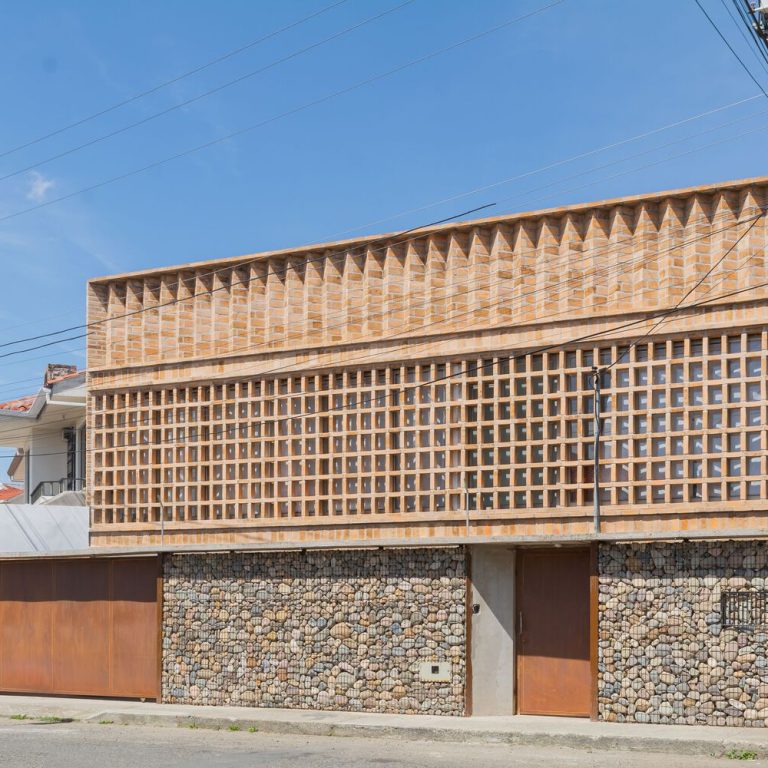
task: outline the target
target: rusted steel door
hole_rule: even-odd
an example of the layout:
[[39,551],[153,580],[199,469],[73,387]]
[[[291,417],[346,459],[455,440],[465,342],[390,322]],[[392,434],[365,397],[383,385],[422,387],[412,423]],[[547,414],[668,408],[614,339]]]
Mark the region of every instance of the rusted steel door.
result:
[[590,623],[590,553],[586,550],[557,549],[553,550],[522,550],[518,552],[517,583],[517,707],[520,714],[576,716],[589,716],[591,708]]
[[159,694],[159,631],[160,609],[158,598],[159,562],[157,558],[128,559],[38,560],[0,562],[0,691],[139,698],[157,698]]

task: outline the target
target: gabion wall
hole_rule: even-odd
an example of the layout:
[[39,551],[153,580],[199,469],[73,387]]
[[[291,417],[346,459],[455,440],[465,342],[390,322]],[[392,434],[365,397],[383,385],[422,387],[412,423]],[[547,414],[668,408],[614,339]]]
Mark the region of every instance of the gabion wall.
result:
[[[163,652],[163,701],[172,703],[255,706],[462,715],[464,708],[465,660],[465,563],[463,550],[432,548],[291,553],[243,553],[172,556],[166,559],[164,585]],[[451,662],[451,682],[421,682],[418,667],[423,661]]]
[[714,542],[661,544],[601,545],[599,559],[599,709],[601,719],[613,721],[748,726],[768,726],[768,658],[765,651],[768,637],[764,623],[733,629],[721,626],[721,591],[750,592],[765,590],[768,584],[768,545],[764,542]]

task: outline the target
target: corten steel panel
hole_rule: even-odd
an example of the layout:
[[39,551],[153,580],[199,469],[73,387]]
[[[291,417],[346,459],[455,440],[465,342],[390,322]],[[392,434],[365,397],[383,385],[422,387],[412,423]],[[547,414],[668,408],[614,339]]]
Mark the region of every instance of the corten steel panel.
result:
[[77,692],[83,694],[96,694],[110,689],[109,662],[110,658],[109,619],[108,561],[88,560],[56,562],[53,566],[54,588],[53,623],[53,690]]
[[157,580],[159,576],[159,564],[156,558],[134,561],[112,560],[112,567],[112,639],[112,686],[115,690],[130,691],[130,696],[152,698],[158,697],[159,661],[158,642],[159,622],[160,618],[157,597]]
[[52,621],[51,587],[52,571],[50,562],[17,562],[0,564],[0,688],[5,690],[26,691],[42,691],[52,689],[52,667],[51,663]]
[[121,560],[41,560],[18,563],[0,563],[0,691],[143,698],[156,698],[159,693],[159,618],[157,596],[158,560],[152,558]]
[[588,550],[564,550],[521,551],[518,556],[517,605],[518,631],[517,672],[518,711],[523,714],[576,716],[590,716],[592,687],[590,657],[590,554]]

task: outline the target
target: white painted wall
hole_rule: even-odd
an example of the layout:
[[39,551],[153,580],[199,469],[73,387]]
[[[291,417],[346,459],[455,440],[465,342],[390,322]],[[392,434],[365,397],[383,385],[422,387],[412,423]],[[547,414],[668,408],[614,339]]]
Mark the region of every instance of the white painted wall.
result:
[[39,430],[40,434],[32,433],[28,458],[29,466],[29,481],[28,492],[30,495],[41,481],[58,480],[66,476],[66,455],[67,445],[62,432],[63,428],[48,426]]
[[472,712],[475,715],[511,715],[515,713],[514,687],[515,647],[515,551],[507,547],[487,546],[478,545],[471,548],[471,572],[472,590],[471,603],[480,605],[479,612],[471,615]]

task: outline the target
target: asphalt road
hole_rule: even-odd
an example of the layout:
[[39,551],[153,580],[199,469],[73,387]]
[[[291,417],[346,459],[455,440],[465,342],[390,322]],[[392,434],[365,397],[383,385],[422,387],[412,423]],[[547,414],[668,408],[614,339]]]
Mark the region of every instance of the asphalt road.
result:
[[[364,766],[387,768],[563,768],[659,768],[705,768],[733,764],[730,759],[634,753],[585,752],[547,748],[514,747],[502,745],[456,744],[333,737],[280,736],[271,734],[80,723],[34,724],[3,721],[0,725],[0,765],[21,768],[275,768],[348,768]],[[749,765],[765,767],[768,763],[753,761]]]

